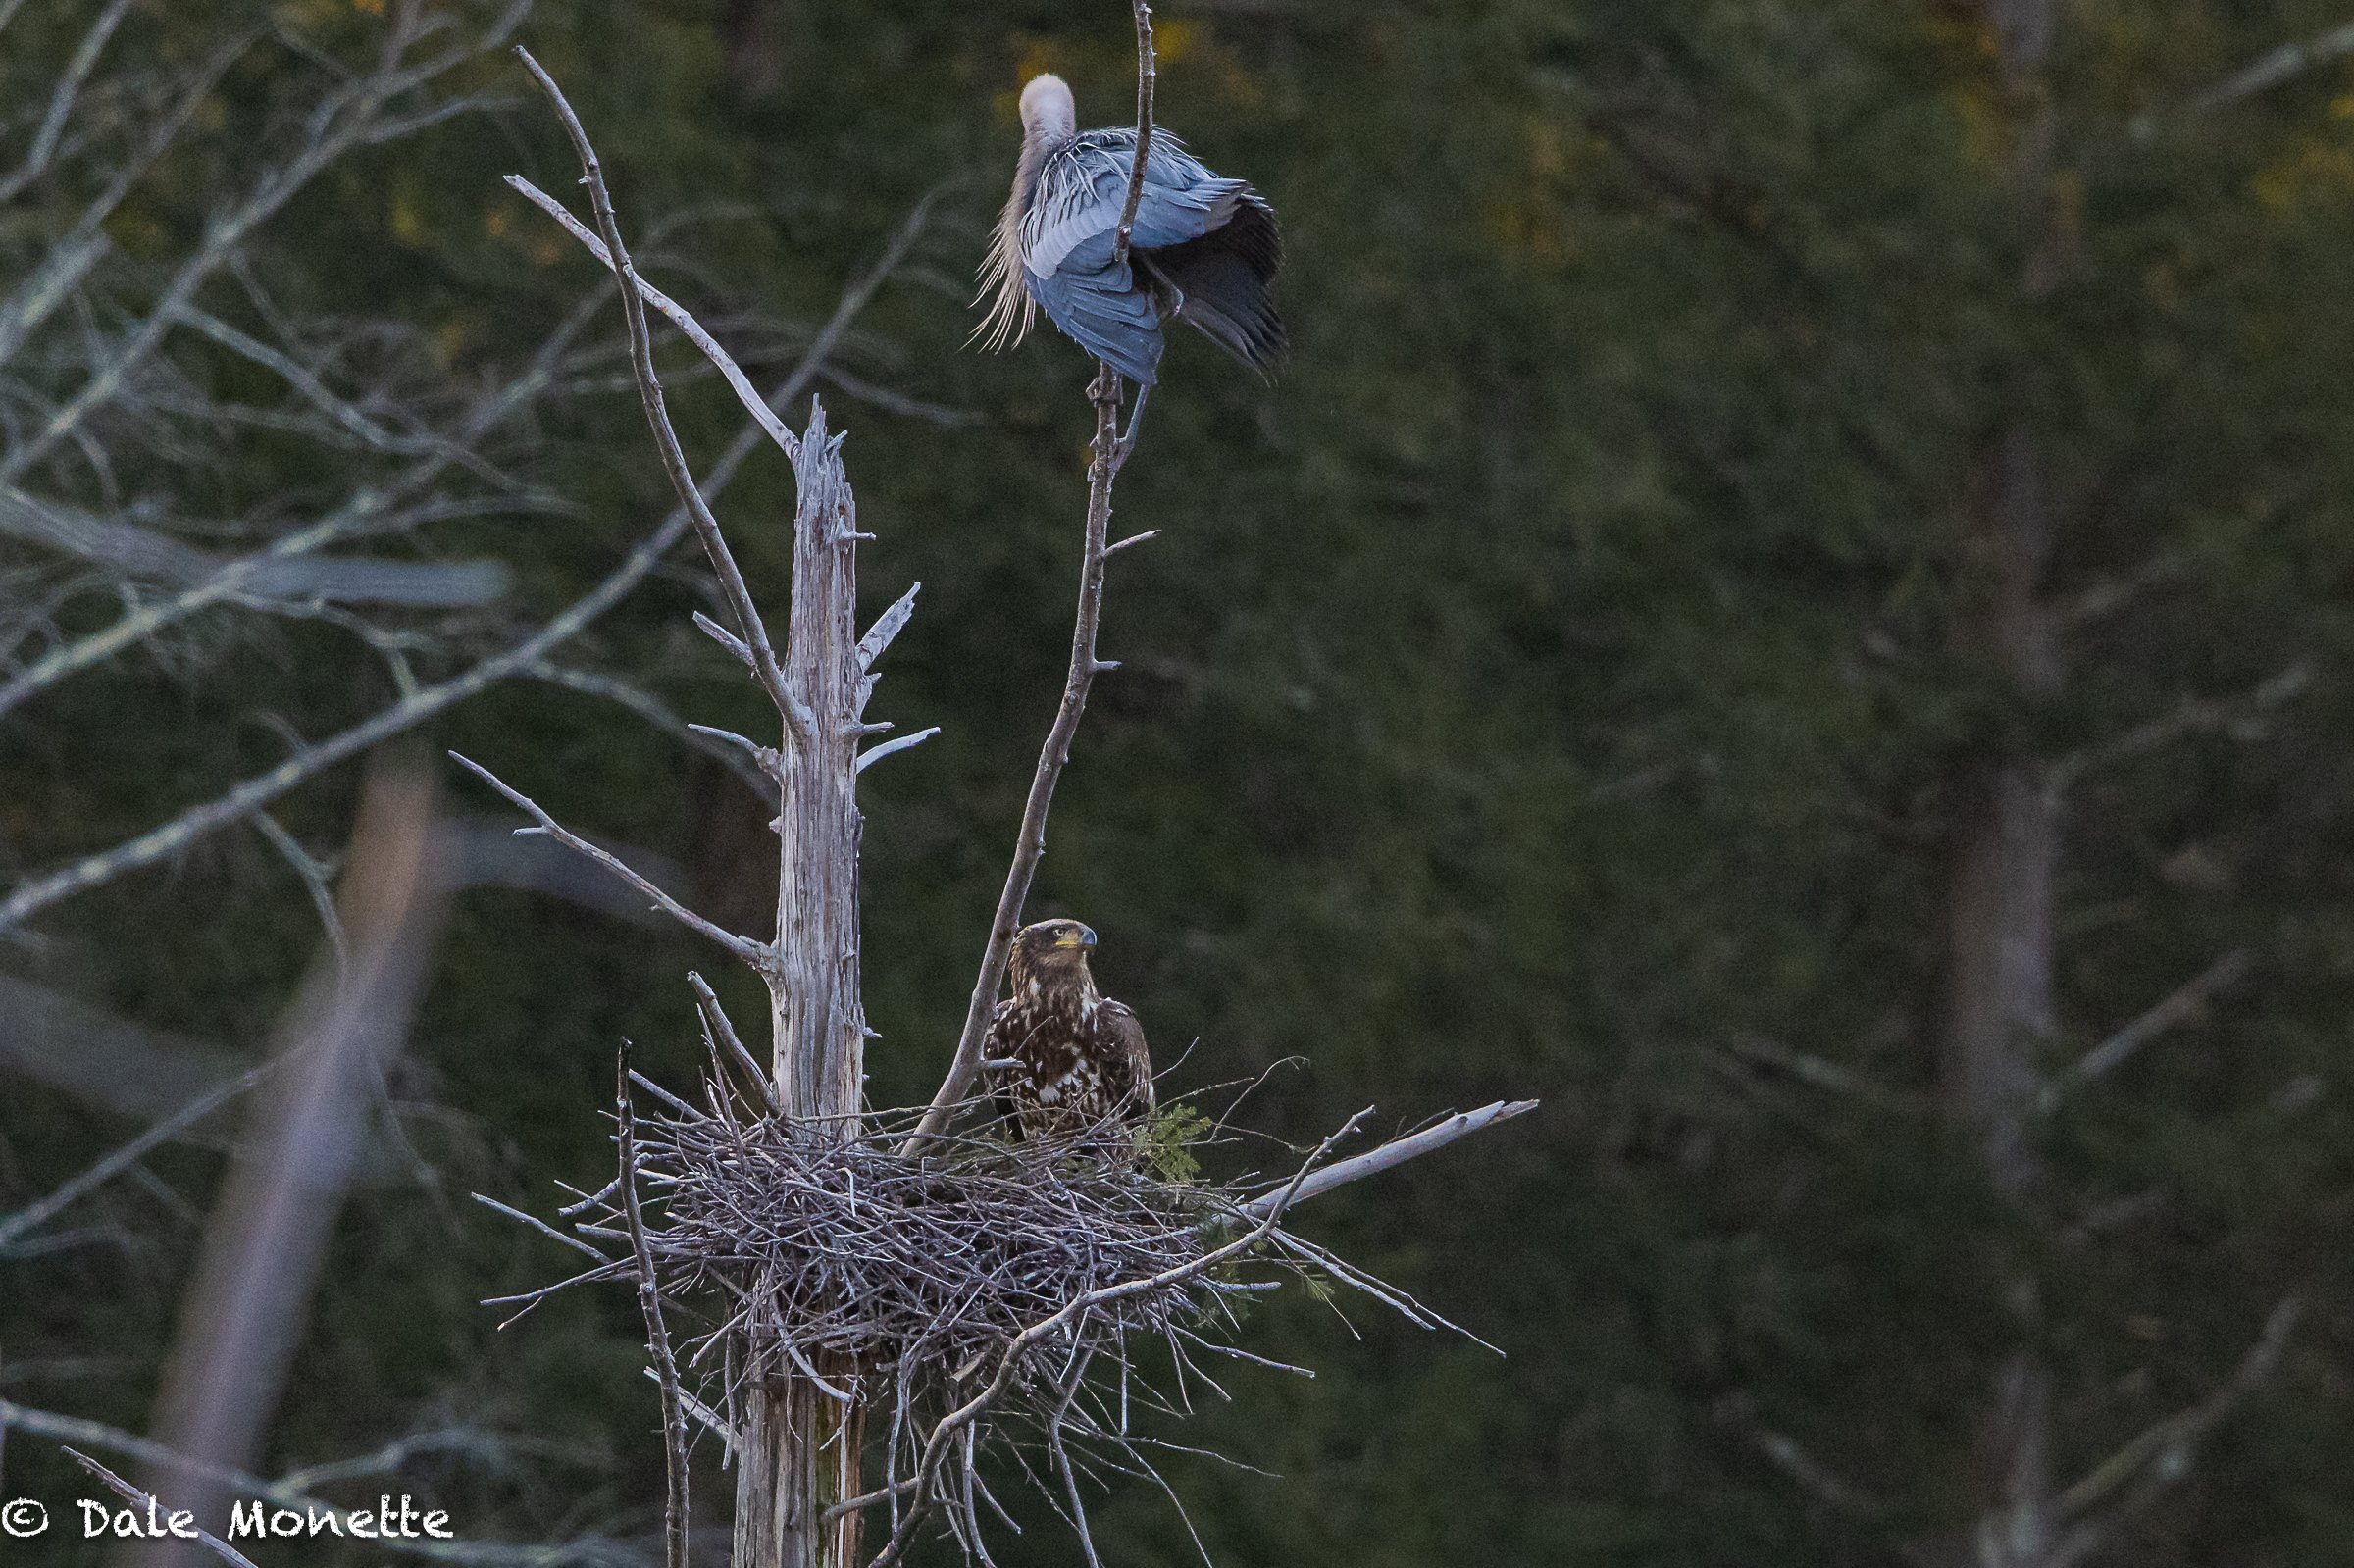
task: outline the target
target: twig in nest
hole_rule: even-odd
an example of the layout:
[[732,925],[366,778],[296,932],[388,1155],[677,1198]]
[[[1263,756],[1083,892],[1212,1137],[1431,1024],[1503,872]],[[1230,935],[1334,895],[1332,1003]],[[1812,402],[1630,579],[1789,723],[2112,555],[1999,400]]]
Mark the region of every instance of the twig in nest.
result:
[[638,1189],[638,1160],[635,1118],[630,1093],[629,1048],[626,1042],[619,1052],[617,1074],[619,1179],[637,1269],[639,1301],[646,1324],[649,1349],[660,1384],[667,1461],[667,1485],[664,1538],[666,1568],[688,1568],[688,1512],[689,1491],[688,1436],[678,1370],[662,1310],[661,1296]]

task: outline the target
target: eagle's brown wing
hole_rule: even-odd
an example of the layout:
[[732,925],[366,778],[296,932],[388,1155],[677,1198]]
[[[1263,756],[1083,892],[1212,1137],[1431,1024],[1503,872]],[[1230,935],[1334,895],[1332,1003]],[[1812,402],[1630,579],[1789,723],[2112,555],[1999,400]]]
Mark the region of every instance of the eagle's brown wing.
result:
[[[1027,1074],[1015,1068],[984,1067],[983,1075],[990,1091],[993,1114],[1001,1121],[1009,1136],[1018,1141],[1022,1136],[1017,1090],[1028,1086]],[[985,1062],[1013,1059],[1017,1054],[1011,1037],[1015,1003],[1009,999],[999,1002],[993,1012],[991,1024],[985,1036],[981,1054]]]
[[1151,1062],[1144,1030],[1134,1011],[1121,1002],[1104,998],[1098,1009],[1099,1062],[1105,1079],[1106,1100],[1125,1120],[1141,1122],[1151,1116],[1155,1103]]

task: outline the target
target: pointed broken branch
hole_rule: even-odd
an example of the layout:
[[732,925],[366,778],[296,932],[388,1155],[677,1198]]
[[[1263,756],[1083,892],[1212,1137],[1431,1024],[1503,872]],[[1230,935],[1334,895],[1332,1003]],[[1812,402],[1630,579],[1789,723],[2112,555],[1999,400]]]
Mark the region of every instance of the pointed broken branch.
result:
[[862,773],[872,764],[894,754],[913,747],[941,733],[940,727],[934,726],[874,746],[860,753],[856,760],[856,770]]
[[1467,1113],[1457,1113],[1422,1131],[1391,1140],[1374,1149],[1294,1180],[1291,1187],[1244,1205],[1239,1212],[1247,1218],[1261,1221],[1295,1203],[1302,1202],[1333,1189],[1375,1175],[1441,1148],[1466,1136],[1529,1112],[1542,1103],[1534,1099],[1494,1103]]
[[862,670],[871,671],[877,661],[911,617],[916,599],[922,585],[918,581],[910,584],[909,588],[880,616],[858,641],[857,650]]

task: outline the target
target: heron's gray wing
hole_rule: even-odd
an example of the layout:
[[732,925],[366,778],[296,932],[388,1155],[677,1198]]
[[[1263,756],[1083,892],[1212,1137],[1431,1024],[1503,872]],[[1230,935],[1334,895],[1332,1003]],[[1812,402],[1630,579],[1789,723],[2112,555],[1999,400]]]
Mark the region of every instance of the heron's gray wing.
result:
[[1032,203],[1022,225],[1024,285],[1060,330],[1133,381],[1152,384],[1162,347],[1158,310],[1126,262],[1115,260],[1117,224],[1125,187],[1115,155],[1086,138],[1052,157],[1041,170]]
[[[1154,139],[1131,235],[1134,247],[1159,248],[1197,239],[1228,225],[1251,192],[1246,180],[1218,177],[1163,132]],[[1125,172],[1118,191],[1122,203],[1126,197]]]
[[1143,385],[1154,384],[1163,344],[1157,309],[1149,293],[1136,285],[1129,263],[1111,263],[1112,236],[1105,234],[1083,241],[1051,276],[1026,275],[1032,296],[1061,330],[1131,380]]
[[[1039,200],[1040,227],[1027,251],[1034,272],[1057,271],[1071,251],[1088,238],[1115,232],[1133,170],[1134,130],[1116,129],[1087,133],[1042,171]],[[1248,182],[1216,176],[1164,131],[1155,135],[1130,234],[1134,248],[1156,248],[1196,239],[1226,224],[1249,193]]]

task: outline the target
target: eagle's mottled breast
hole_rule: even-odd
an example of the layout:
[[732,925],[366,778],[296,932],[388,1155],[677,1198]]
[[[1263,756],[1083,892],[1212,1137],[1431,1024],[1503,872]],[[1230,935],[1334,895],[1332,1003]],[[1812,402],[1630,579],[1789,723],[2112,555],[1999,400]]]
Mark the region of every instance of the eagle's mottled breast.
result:
[[1025,1138],[1081,1131],[1097,1125],[1124,1121],[1149,1113],[1152,1104],[1151,1072],[1141,1027],[1128,1007],[1094,993],[1092,986],[1050,987],[1034,983],[1021,986],[996,1009],[985,1048],[992,1093]]

